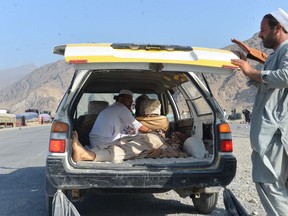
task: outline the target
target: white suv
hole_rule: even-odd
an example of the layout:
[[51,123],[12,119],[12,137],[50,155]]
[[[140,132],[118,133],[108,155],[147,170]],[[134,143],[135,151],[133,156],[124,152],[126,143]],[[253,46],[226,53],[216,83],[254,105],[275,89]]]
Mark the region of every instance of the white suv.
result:
[[[182,197],[192,198],[194,206],[200,213],[208,213],[212,212],[217,202],[218,194],[222,187],[228,185],[234,177],[236,172],[236,159],[232,153],[233,149],[231,132],[222,111],[205,82],[201,81],[205,76],[201,78],[201,74],[211,73],[224,74],[230,74],[237,68],[230,63],[230,59],[238,57],[230,51],[202,48],[193,48],[189,46],[129,44],[72,44],[55,47],[54,53],[64,55],[66,62],[75,66],[75,73],[70,85],[59,106],[52,125],[48,154],[46,164],[46,184],[47,205],[50,212],[53,196],[57,189],[64,191],[73,200],[80,200],[88,190],[101,191],[140,191],[150,193],[164,192],[170,190],[174,190]],[[167,137],[176,131],[180,132],[188,138],[201,141],[195,145],[204,144],[206,155],[199,158],[192,155],[193,146],[186,148],[188,157],[150,158],[141,158],[130,160],[126,160],[121,163],[84,161],[75,164],[72,158],[72,135],[74,130],[78,131],[81,143],[85,145],[89,145],[88,135],[98,113],[90,113],[89,104],[93,101],[98,105],[100,110],[114,102],[114,97],[122,89],[128,89],[132,91],[135,97],[144,94],[161,102],[161,115],[167,116],[169,120],[169,129],[166,133]],[[89,117],[90,121],[83,121]]]

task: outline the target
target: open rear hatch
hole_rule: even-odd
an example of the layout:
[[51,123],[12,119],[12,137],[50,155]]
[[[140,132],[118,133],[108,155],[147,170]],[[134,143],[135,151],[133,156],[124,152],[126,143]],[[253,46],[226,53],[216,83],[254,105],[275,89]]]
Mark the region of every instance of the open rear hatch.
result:
[[[78,75],[75,83],[70,86],[70,89],[76,91],[84,85],[88,89],[89,83],[95,83],[102,78],[109,78],[109,74],[121,74],[125,75],[125,71],[133,71],[142,72],[143,81],[145,78],[145,73],[156,73],[168,80],[173,81],[177,74],[179,80],[179,74],[183,73],[185,78],[189,77],[197,88],[201,88],[200,81],[193,76],[194,73],[211,74],[232,74],[237,67],[231,64],[230,60],[238,57],[231,51],[184,46],[176,46],[170,45],[166,46],[154,45],[120,44],[72,44],[55,47],[54,53],[64,55],[66,62],[70,63],[76,68]],[[189,136],[193,135],[196,126],[201,127],[202,135],[205,146],[209,149],[205,157],[201,158],[196,158],[189,155],[184,157],[140,158],[132,159],[118,163],[117,168],[151,168],[168,168],[173,169],[189,167],[192,163],[194,167],[204,167],[217,162],[218,158],[214,156],[221,150],[221,146],[214,146],[222,140],[218,126],[223,123],[217,117],[219,111],[215,104],[211,99],[212,95],[210,91],[210,97],[202,88],[202,97],[210,100],[211,113],[203,114],[196,118],[192,115],[191,119],[181,120],[177,119],[177,124],[173,125],[173,129],[170,133],[177,131],[179,129],[186,132],[189,130]],[[91,168],[100,167],[105,169],[116,165],[111,162],[91,162],[83,161],[76,164],[71,160],[73,166]],[[100,87],[104,93],[109,83],[100,82],[89,90],[101,92]],[[128,83],[130,78],[132,83],[136,73],[123,79]],[[67,104],[71,103],[76,99],[67,97]],[[111,77],[110,79],[114,79],[120,83],[121,79]],[[132,89],[136,89],[136,85],[129,84]],[[189,101],[192,105],[192,100],[197,101],[197,96]],[[228,130],[222,133],[226,133],[228,138],[230,133]],[[169,73],[174,74],[169,77],[164,75]],[[170,90],[172,96],[173,85]],[[194,115],[198,113],[194,109]],[[116,88],[123,88],[120,85]],[[185,92],[186,97],[190,96]],[[169,85],[168,81],[164,85]],[[87,85],[82,83],[87,81]],[[148,81],[146,85],[150,85]],[[176,88],[178,84],[174,84]]]

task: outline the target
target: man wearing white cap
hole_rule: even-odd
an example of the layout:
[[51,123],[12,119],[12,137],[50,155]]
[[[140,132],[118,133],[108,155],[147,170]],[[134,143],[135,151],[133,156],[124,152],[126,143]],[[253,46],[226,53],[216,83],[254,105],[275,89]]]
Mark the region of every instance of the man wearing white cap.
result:
[[261,23],[261,29],[259,35],[263,42],[264,47],[273,49],[275,52],[270,54],[264,64],[264,67],[262,71],[257,70],[251,66],[248,62],[242,59],[232,59],[231,62],[239,67],[246,76],[254,81],[258,89],[256,95],[253,109],[256,112],[252,112],[250,136],[251,144],[253,150],[252,155],[252,161],[253,165],[252,174],[253,180],[256,184],[256,188],[263,206],[268,216],[281,216],[288,215],[288,191],[286,186],[288,179],[288,99],[288,14],[280,8],[264,16]]
[[122,89],[119,93],[117,97],[116,102],[102,111],[97,118],[89,135],[91,148],[111,142],[119,138],[126,136],[133,135],[137,135],[138,131],[143,132],[149,131],[149,128],[144,126],[134,118],[131,112],[131,107],[133,100],[133,94],[130,90]]

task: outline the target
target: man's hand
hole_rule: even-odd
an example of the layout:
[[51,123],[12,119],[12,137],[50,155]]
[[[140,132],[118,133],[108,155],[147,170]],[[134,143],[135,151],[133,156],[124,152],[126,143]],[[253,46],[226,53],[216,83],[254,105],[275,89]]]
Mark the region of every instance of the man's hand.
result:
[[253,80],[255,80],[259,82],[262,82],[261,77],[261,73],[251,66],[247,61],[240,59],[231,59],[231,63],[237,66],[239,66],[242,71],[244,75]]

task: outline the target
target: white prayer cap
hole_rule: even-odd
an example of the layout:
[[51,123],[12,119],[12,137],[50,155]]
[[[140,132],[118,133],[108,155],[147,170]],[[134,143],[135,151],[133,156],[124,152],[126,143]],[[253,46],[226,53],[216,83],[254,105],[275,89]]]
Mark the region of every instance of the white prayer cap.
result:
[[123,95],[121,94],[127,95],[131,95],[129,96],[133,97],[133,92],[129,90],[125,89],[122,89],[119,93],[119,95]]
[[278,9],[270,13],[281,25],[287,32],[288,30],[288,15],[283,9],[279,8]]

